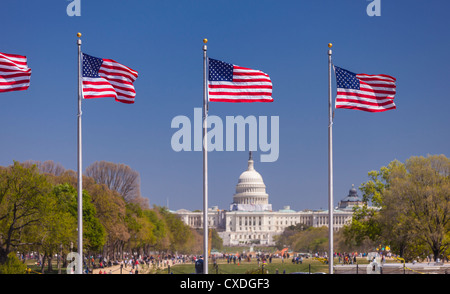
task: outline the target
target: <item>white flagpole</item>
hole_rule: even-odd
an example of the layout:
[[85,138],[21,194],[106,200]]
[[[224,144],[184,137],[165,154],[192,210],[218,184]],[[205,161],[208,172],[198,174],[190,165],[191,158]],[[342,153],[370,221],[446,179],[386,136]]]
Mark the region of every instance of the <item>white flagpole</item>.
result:
[[333,162],[332,139],[333,111],[332,108],[332,93],[331,80],[332,62],[331,60],[332,52],[331,48],[333,44],[329,43],[328,46],[330,48],[328,51],[328,71],[329,87],[328,91],[329,97],[329,101],[328,105],[329,111],[328,139],[328,157],[329,189],[329,222],[328,220],[329,228],[329,252],[328,256],[329,270],[329,274],[333,274],[333,259],[334,255],[333,242],[333,231],[334,227],[333,214]]
[[[76,274],[82,274],[83,263],[83,231],[82,208],[82,148],[81,125],[81,120],[82,112],[81,108],[83,96],[82,98],[82,62],[81,43],[81,39],[77,39],[78,49],[78,108],[77,121],[78,119],[77,135],[78,157],[77,155],[78,164],[77,162],[78,176],[78,199],[77,197],[78,205],[78,255],[79,253],[76,269]],[[78,33],[76,37],[81,38],[81,33]]]
[[208,239],[209,235],[208,222],[208,182],[207,159],[207,120],[208,110],[207,87],[207,39],[204,39],[203,52],[203,117],[203,180],[203,218],[204,238],[203,273],[208,275]]

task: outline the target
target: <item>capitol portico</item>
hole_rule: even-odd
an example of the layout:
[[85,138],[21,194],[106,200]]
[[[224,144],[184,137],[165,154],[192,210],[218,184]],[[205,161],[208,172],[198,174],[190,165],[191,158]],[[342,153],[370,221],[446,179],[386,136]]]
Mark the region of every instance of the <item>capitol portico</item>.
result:
[[[286,206],[283,209],[273,212],[262,176],[255,169],[251,151],[247,168],[239,177],[232,203],[228,210],[221,210],[217,207],[208,208],[208,227],[216,230],[222,239],[225,246],[229,246],[249,244],[268,245],[274,245],[274,241],[273,237],[282,233],[286,227],[298,224],[303,224],[314,227],[328,226],[328,210],[313,210],[295,211]],[[353,213],[353,207],[362,204],[362,200],[358,197],[356,189],[353,186],[350,190],[349,195],[342,200],[333,212],[334,230],[338,230],[351,221]],[[191,227],[199,229],[203,227],[203,213],[190,211],[183,209],[173,212],[178,215],[182,221]]]

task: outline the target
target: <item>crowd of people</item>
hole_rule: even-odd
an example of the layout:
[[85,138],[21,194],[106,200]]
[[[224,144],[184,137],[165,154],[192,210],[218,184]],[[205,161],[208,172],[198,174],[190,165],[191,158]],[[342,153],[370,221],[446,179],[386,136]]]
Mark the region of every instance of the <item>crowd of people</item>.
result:
[[[200,269],[199,263],[203,261],[201,255],[167,254],[144,255],[130,254],[125,253],[121,259],[115,260],[100,255],[92,256],[85,256],[83,262],[83,267],[84,273],[91,274],[95,271],[102,274],[123,273],[138,274],[143,268],[143,266],[161,269],[169,268],[174,265],[190,263]],[[257,261],[258,266],[271,263],[274,258],[281,259],[282,262],[291,262],[294,264],[302,264],[305,258],[312,258],[320,260],[327,263],[328,259],[327,254],[311,253],[296,253],[285,251],[286,252],[268,253],[255,252],[227,253],[214,253],[209,256],[210,261],[215,265],[219,263],[236,264],[238,265],[244,262],[251,262],[253,259]],[[372,258],[375,253],[380,262],[384,263],[386,259],[392,257],[389,252],[378,253],[374,252],[367,253],[363,252],[336,252],[332,255],[339,263],[344,265],[357,263],[357,258]],[[36,265],[41,266],[44,259],[40,254],[23,254],[19,257],[23,259],[36,259]]]
[[86,273],[92,273],[94,269],[99,269],[99,274],[104,274],[113,273],[110,267],[117,266],[115,271],[120,271],[122,273],[138,274],[140,269],[145,265],[149,267],[165,268],[172,265],[184,263],[190,260],[187,255],[148,255],[131,255],[125,254],[124,258],[119,260],[112,260],[102,256],[85,258],[84,263],[84,268]]

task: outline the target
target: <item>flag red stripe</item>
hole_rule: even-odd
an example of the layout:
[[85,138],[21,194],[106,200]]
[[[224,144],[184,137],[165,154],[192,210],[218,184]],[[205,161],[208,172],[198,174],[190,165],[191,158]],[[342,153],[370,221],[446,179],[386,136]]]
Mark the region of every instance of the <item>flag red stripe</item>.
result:
[[233,74],[233,76],[266,76],[266,77],[269,75],[259,72],[238,72],[234,71]]
[[273,94],[270,92],[210,92],[210,95],[230,95],[237,96],[241,95],[248,96],[254,96],[263,95],[270,96]]
[[393,102],[391,101],[379,102],[372,102],[361,100],[355,99],[351,99],[337,98],[336,100],[336,104],[338,104],[344,102],[357,103],[365,105],[376,106],[383,106],[393,104]]
[[230,85],[214,85],[210,84],[208,87],[211,89],[221,88],[236,89],[272,89],[272,86],[270,85]]
[[393,107],[388,108],[374,109],[361,107],[355,106],[346,106],[342,105],[340,106],[336,106],[336,108],[347,109],[351,109],[360,110],[368,112],[384,112],[384,111],[396,109],[396,108],[395,104]]
[[30,77],[31,75],[31,71],[29,72],[21,72],[10,74],[9,73],[7,74],[0,73],[0,78],[7,79],[15,78],[20,77]]
[[14,85],[23,83],[27,83],[30,81],[27,79],[19,80],[15,80],[11,82],[5,82],[1,81],[1,78],[0,80],[0,86],[10,85]]
[[370,92],[366,94],[362,94],[365,92],[353,92],[341,91],[341,89],[338,89],[337,95],[341,95],[358,97],[367,98],[380,99],[384,99],[388,98],[393,99],[394,97],[395,92],[393,93],[383,93],[375,92],[371,94],[370,93]]
[[84,95],[85,100],[86,99],[103,98],[116,98],[116,96],[114,95],[100,94],[96,95],[98,94],[94,95]]
[[121,98],[116,98],[115,100],[119,102],[125,103],[128,104],[133,104],[134,102],[134,101],[119,99]]
[[103,62],[112,63],[117,66],[123,69],[125,69],[131,73],[137,78],[138,77],[138,73],[137,71],[132,69],[129,67],[119,63],[111,59],[102,59],[105,61]]
[[[358,79],[367,80],[375,80],[386,81],[390,80],[393,82],[397,81],[395,80],[397,79],[391,76],[382,74],[376,75],[361,74],[357,74],[356,76]],[[383,78],[378,78],[381,77]]]
[[22,86],[24,87],[19,87],[4,89],[0,89],[0,92],[4,92],[19,91],[26,90],[30,87],[28,86]]
[[273,102],[273,99],[230,99],[214,98],[210,98],[209,101],[212,102],[236,102],[234,103],[243,102]]
[[396,85],[394,84],[381,84],[369,83],[362,81],[361,80],[360,84],[365,85],[367,85],[367,87],[385,88],[390,88],[395,89],[396,87]]
[[0,72],[8,74],[8,73],[13,72],[11,73],[20,72],[30,72],[31,74],[31,69],[14,68],[1,68],[0,66]]
[[242,82],[270,82],[270,79],[237,79],[233,78],[233,82],[237,83]]

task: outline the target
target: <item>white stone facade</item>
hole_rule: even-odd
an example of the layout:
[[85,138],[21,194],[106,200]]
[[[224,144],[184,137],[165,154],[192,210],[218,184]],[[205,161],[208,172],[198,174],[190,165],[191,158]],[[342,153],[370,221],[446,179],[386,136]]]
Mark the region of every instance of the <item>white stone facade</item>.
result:
[[[291,210],[289,206],[284,207],[284,209],[277,211],[272,211],[272,206],[268,201],[268,195],[266,192],[266,187],[261,176],[254,168],[254,163],[250,152],[247,170],[243,172],[239,178],[233,200],[229,210],[221,210],[216,207],[208,209],[208,226],[217,230],[218,234],[223,240],[224,246],[233,246],[254,244],[259,245],[265,245],[269,246],[274,245],[274,236],[282,233],[286,227],[298,224],[304,224],[308,226],[319,227],[324,226],[328,227],[328,210],[323,210],[315,211],[311,210],[299,211]],[[357,196],[356,190],[353,186],[348,196],[341,201],[333,213],[334,225],[334,230],[338,230],[351,221],[353,213],[352,209],[355,205],[359,205],[363,202]],[[183,209],[173,212],[181,218],[181,220],[191,227],[199,229],[203,227],[203,211],[197,211],[194,212]]]

